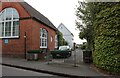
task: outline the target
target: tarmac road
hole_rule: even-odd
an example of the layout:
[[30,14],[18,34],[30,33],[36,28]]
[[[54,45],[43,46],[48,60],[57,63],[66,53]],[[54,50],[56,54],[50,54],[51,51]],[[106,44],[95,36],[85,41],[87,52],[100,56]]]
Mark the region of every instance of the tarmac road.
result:
[[27,70],[16,68],[6,66],[2,66],[2,76],[55,76],[50,74],[40,73],[36,72]]

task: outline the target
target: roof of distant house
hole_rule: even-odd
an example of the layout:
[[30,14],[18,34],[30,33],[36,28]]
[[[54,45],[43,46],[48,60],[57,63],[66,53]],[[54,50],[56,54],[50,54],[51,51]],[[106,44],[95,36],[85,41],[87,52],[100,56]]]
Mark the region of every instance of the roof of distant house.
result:
[[74,36],[73,33],[71,33],[69,29],[62,23],[60,23],[60,26],[59,24],[58,28],[62,25],[70,32],[72,36]]
[[42,23],[55,30],[57,30],[57,28],[51,23],[49,19],[35,9],[30,5],[28,3],[24,2],[19,2],[21,6],[22,5],[23,8],[29,13],[31,17],[36,19],[37,20]]

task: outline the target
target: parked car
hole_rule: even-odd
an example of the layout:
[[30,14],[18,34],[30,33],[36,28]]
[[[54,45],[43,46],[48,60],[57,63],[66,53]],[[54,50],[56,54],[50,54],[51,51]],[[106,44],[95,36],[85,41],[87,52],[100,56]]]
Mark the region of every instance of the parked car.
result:
[[65,58],[70,57],[72,53],[72,52],[69,46],[60,46],[58,50],[55,50],[51,51],[51,53],[54,59],[55,58],[60,57]]
[[59,50],[70,50],[72,49],[68,46],[61,46],[60,45]]

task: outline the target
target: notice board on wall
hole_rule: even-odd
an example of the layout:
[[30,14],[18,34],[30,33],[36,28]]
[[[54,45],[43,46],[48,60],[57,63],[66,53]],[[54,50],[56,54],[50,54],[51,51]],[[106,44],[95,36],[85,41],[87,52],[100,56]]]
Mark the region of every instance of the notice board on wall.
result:
[[5,39],[4,42],[6,44],[8,44],[9,40],[8,42],[8,39]]

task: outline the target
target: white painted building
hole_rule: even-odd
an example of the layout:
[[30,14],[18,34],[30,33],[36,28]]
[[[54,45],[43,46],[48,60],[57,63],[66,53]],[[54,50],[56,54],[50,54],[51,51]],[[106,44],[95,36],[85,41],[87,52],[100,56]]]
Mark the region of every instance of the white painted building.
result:
[[74,38],[73,40],[74,35],[67,29],[65,25],[61,23],[58,27],[58,29],[63,35],[63,39],[64,37],[65,41],[67,41],[69,46],[71,47],[69,48],[73,48],[73,42]]

